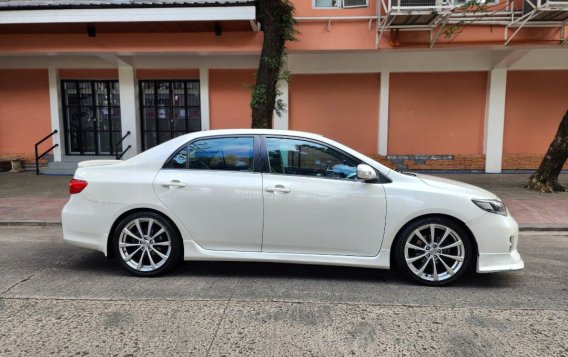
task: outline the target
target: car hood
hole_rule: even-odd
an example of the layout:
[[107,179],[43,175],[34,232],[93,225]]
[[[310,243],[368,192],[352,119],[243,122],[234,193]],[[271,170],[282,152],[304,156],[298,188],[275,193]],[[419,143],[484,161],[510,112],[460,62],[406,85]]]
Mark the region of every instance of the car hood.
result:
[[499,199],[496,195],[486,190],[476,186],[453,180],[434,176],[419,174],[415,174],[417,178],[424,182],[426,184],[433,187],[455,191],[469,195],[473,198],[492,199]]

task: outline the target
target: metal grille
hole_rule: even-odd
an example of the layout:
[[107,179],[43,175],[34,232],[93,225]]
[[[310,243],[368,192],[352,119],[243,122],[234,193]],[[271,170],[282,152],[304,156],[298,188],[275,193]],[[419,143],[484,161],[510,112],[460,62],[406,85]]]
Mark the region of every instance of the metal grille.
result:
[[64,120],[66,151],[67,155],[111,155],[115,153],[114,143],[119,143],[121,136],[121,123],[119,89],[118,81],[100,80],[95,81],[75,80],[66,80],[61,82],[62,90],[62,105]]
[[140,99],[142,130],[142,141],[144,150],[148,149],[173,138],[187,133],[201,130],[200,91],[198,80],[145,80],[140,82]]
[[343,0],[343,7],[347,8],[354,7],[363,7],[368,6],[367,0]]
[[404,7],[432,7],[439,6],[443,4],[443,0],[392,0],[391,4],[393,5],[391,6]]

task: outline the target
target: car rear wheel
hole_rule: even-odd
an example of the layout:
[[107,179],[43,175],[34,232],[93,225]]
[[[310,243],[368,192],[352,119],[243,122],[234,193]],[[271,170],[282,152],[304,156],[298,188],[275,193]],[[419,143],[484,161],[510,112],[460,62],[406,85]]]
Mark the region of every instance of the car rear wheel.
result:
[[458,279],[469,270],[473,259],[473,247],[468,233],[459,225],[449,219],[438,217],[430,217],[418,220],[409,225],[401,232],[395,248],[395,258],[398,266],[402,272],[410,278],[423,284],[436,286],[448,284]]
[[121,264],[131,273],[138,276],[154,276],[162,274],[174,267],[180,260],[182,248],[179,234],[173,225],[167,220],[158,214],[151,212],[138,212],[124,218],[119,224],[115,232],[115,240],[114,244],[115,256],[119,257]]

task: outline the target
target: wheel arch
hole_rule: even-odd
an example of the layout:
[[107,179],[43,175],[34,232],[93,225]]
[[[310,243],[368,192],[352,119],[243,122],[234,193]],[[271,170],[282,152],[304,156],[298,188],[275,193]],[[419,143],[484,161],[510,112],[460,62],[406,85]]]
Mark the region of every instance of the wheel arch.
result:
[[[140,212],[150,212],[158,215],[167,220],[173,226],[177,233],[179,238],[183,240],[181,232],[179,228],[175,222],[169,216],[162,212],[158,210],[150,208],[138,207],[140,208],[134,208],[124,212],[119,216],[115,220],[112,225],[108,235],[106,250],[107,252],[107,258],[110,259],[114,258],[114,250],[112,246],[113,242],[115,238],[115,232],[117,227],[123,219],[129,215]],[[183,244],[181,244],[182,250],[182,257],[184,253],[183,251],[184,247]]]
[[401,227],[397,232],[394,239],[391,243],[390,250],[390,266],[397,265],[392,263],[395,262],[395,249],[392,248],[396,246],[399,239],[401,239],[402,233],[406,228],[415,222],[422,219],[429,218],[441,218],[450,220],[464,229],[464,230],[468,235],[474,249],[473,256],[472,254],[474,260],[472,265],[475,266],[477,262],[478,254],[478,247],[476,239],[473,233],[465,223],[461,220],[451,215],[435,213],[436,214],[428,214],[417,216],[410,220]]

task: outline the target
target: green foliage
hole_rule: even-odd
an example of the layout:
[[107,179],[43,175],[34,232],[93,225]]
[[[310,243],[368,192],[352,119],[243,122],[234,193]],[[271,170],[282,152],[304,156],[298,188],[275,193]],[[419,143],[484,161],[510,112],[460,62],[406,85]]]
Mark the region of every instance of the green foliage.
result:
[[[267,100],[266,95],[267,93],[266,86],[262,85],[257,86],[253,86],[247,85],[252,91],[250,106],[252,110],[260,108],[265,105]],[[287,111],[287,106],[285,102],[279,97],[284,93],[276,87],[275,93],[277,98],[275,101],[274,111],[277,116],[280,117]],[[282,79],[288,81],[287,77]]]
[[297,41],[296,34],[297,36],[298,32],[295,28],[296,23],[297,23],[293,16],[294,16],[295,10],[293,4],[288,0],[279,0],[282,1],[282,5],[285,9],[285,14],[282,19],[283,38],[287,41]]
[[269,68],[273,69],[277,69],[281,68],[283,60],[283,58],[282,57],[276,58],[262,57],[262,59],[261,59]]
[[[457,9],[462,12],[475,13],[479,13],[478,17],[470,22],[471,23],[478,19],[480,19],[485,16],[488,12],[489,8],[485,3],[478,0],[468,0]],[[447,25],[443,28],[442,33],[445,38],[450,38],[456,36],[464,29],[467,24],[465,21],[459,21],[458,23],[454,24]]]
[[480,0],[472,0],[465,2],[461,7],[460,5],[460,9],[465,10],[469,12],[486,12],[488,8],[488,6],[483,2],[478,1]]
[[282,38],[286,41],[297,41],[296,36],[299,32],[295,29],[296,21],[294,18],[295,9],[292,3],[288,0],[259,0],[262,1],[272,1],[277,2],[276,4],[278,11],[275,12],[282,15],[279,20],[272,18],[273,13],[266,16],[260,12],[258,15],[258,20],[262,23],[264,27],[271,26],[274,21],[280,22],[279,28]]
[[461,21],[457,23],[445,26],[442,31],[442,34],[447,38],[449,38],[460,32],[463,28],[464,27],[464,23],[465,22]]
[[290,72],[286,70],[287,71],[281,71],[279,74],[278,81],[284,81],[288,82],[289,80],[289,78]]
[[275,110],[275,115],[281,118],[283,114],[287,111],[287,106],[283,101],[283,100],[279,98],[275,100],[275,105],[274,112]]
[[252,110],[257,109],[262,107],[266,102],[266,86],[262,85],[256,85],[258,86],[253,86],[252,91],[252,96],[250,106]]

